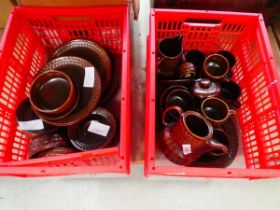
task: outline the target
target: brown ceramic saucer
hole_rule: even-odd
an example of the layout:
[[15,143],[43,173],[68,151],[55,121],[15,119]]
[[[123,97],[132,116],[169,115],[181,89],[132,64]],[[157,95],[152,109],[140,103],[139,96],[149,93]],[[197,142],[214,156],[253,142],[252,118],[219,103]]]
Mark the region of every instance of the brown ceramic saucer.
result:
[[72,148],[68,147],[58,147],[56,148],[50,149],[37,154],[36,157],[40,158],[43,157],[51,157],[63,155],[68,154],[74,153],[77,151]]
[[101,92],[101,83],[99,75],[96,69],[92,70],[90,69],[86,70],[91,74],[94,74],[93,86],[87,84],[91,83],[86,79],[91,79],[92,77],[86,76],[86,72],[85,67],[93,67],[89,62],[81,58],[72,56],[63,57],[57,58],[47,63],[46,65],[40,72],[48,71],[52,69],[57,69],[55,70],[61,71],[67,74],[71,78],[74,83],[80,90],[80,99],[78,104],[76,108],[68,115],[65,118],[53,121],[45,120],[47,123],[58,126],[70,126],[78,123],[87,117],[95,108],[98,104]]
[[109,84],[111,80],[112,69],[111,68],[111,61],[109,56],[103,47],[96,43],[89,40],[76,39],[69,42],[65,44],[56,50],[53,55],[54,58],[64,56],[74,56],[82,58],[86,60],[96,67],[101,79],[102,85],[102,93],[104,93],[108,87]]
[[68,138],[66,135],[59,133],[55,133],[51,134],[48,134],[44,135],[36,136],[30,140],[29,146],[28,149],[28,157],[31,158],[35,157],[36,155],[37,154],[47,150],[52,149],[58,147],[67,146],[68,142]]
[[[29,138],[33,136],[33,135],[46,134],[52,133],[58,130],[60,128],[55,126],[47,124],[46,122],[41,121],[32,109],[31,106],[30,102],[28,98],[25,98],[19,105],[16,110],[16,118],[18,125],[19,125],[21,130],[25,132]],[[40,126],[40,123],[44,124],[42,125],[44,126]],[[33,126],[32,123],[36,123]]]
[[97,149],[106,147],[110,144],[115,134],[116,130],[116,122],[114,116],[107,110],[103,108],[97,108],[88,118],[76,125],[68,127],[68,135],[72,144],[77,150],[81,151],[85,151]]
[[229,166],[234,160],[237,154],[238,148],[238,142],[242,140],[239,137],[237,129],[238,129],[238,124],[234,123],[234,119],[235,117],[233,116],[228,119],[220,128],[221,129],[227,134],[231,134],[227,136],[230,142],[226,143],[225,143],[228,149],[228,153],[222,156],[214,156],[210,154],[206,154],[202,156],[197,160],[193,163],[192,162],[191,166],[198,167],[222,168]]

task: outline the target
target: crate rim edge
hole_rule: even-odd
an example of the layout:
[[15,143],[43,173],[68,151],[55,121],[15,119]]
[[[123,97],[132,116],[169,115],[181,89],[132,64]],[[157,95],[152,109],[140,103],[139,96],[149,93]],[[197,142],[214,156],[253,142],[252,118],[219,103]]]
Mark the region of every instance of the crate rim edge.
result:
[[[147,120],[145,126],[146,131],[145,138],[145,158],[144,173],[145,177],[158,176],[182,176],[186,177],[225,178],[246,178],[250,179],[267,178],[275,178],[280,177],[280,169],[267,169],[245,168],[221,168],[216,170],[218,168],[197,167],[199,168],[192,167],[176,166],[165,166],[157,165],[154,157],[151,156],[155,154],[155,135],[150,134],[147,129],[151,129],[151,122]],[[262,14],[258,13],[252,13],[232,12],[224,11],[204,10],[200,10],[158,9],[151,9],[150,14],[150,29],[147,38],[147,52],[150,56],[150,58],[147,62],[147,70],[149,73],[147,74],[146,87],[150,87],[146,91],[146,116],[150,116],[149,112],[155,112],[155,107],[151,105],[155,98],[155,87],[152,86],[154,81],[150,78],[154,77],[150,69],[155,63],[155,52],[152,52],[150,48],[155,49],[155,28],[156,12],[162,12],[171,13],[175,12],[180,13],[193,12],[197,14],[204,13],[215,15],[216,14],[225,15],[225,14],[241,16],[247,16],[254,17],[259,19],[258,23],[263,32],[261,37],[267,45],[266,58],[269,56],[268,62],[270,66],[270,69],[276,69],[276,64],[274,61],[274,56],[271,49],[271,46],[265,26]],[[215,170],[212,175],[210,177],[206,175],[204,170],[212,171]],[[277,72],[273,71],[273,77],[280,81]],[[279,96],[280,90],[280,86],[278,82],[275,86]],[[167,168],[175,172],[167,172],[163,169]],[[153,139],[149,138],[149,134],[153,136]],[[280,102],[280,99],[276,100]],[[149,141],[153,140],[153,142]]]
[[[123,124],[127,121],[129,124],[130,102],[130,91],[129,87],[130,75],[129,69],[130,59],[130,38],[129,13],[129,9],[128,5],[121,5],[119,6],[102,6],[70,8],[68,7],[13,7],[11,9],[2,38],[0,45],[0,62],[2,62],[2,54],[3,50],[7,47],[6,41],[7,37],[10,33],[11,26],[9,27],[10,23],[11,23],[16,11],[19,15],[27,10],[35,11],[34,14],[41,14],[37,11],[41,9],[46,9],[51,10],[55,14],[56,9],[65,9],[66,13],[77,9],[89,12],[93,9],[98,11],[98,12],[102,13],[102,10],[108,8],[116,10],[119,14],[124,15],[123,19],[124,23],[122,26],[127,33],[123,33],[123,37],[125,37],[129,40],[127,42],[123,42],[122,48],[127,48],[125,51],[122,49],[122,62],[126,61],[126,65],[122,69],[122,79],[126,82],[122,82],[121,89],[121,110],[126,110],[121,113],[121,119],[120,123]],[[110,166],[111,169],[101,170],[101,174],[110,172],[113,173],[121,173],[129,175],[130,173],[130,155],[129,151],[130,131],[125,131],[125,136],[126,140],[121,142],[122,146],[116,146],[107,149],[110,150],[118,149],[119,163],[114,166]],[[18,176],[13,172],[16,167],[20,172],[33,166],[19,166],[21,165],[13,166],[9,166],[9,163],[15,163],[19,161],[10,161],[6,162],[0,163],[0,176],[4,176],[6,174],[10,176]],[[84,167],[86,171],[91,171],[96,173],[100,173],[97,169],[101,169],[105,167],[93,166]],[[74,167],[61,166],[63,167],[54,167],[63,173],[63,169],[69,169]],[[51,174],[47,174],[45,169],[43,172],[35,175],[36,176],[52,176]],[[53,167],[42,167],[51,169],[52,173],[58,175],[63,175],[65,174],[57,174]],[[29,175],[25,176],[24,173],[20,176],[29,178]],[[41,167],[35,166],[34,168],[40,169]],[[71,173],[69,170],[69,173],[65,175],[70,175]],[[127,88],[123,88],[127,85]]]

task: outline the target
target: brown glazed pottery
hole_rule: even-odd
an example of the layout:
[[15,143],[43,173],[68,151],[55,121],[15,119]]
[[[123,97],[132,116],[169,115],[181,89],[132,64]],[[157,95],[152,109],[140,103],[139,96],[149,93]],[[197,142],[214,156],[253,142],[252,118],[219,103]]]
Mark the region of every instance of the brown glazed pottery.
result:
[[220,99],[215,97],[211,97],[204,100],[203,101],[201,104],[201,111],[205,118],[210,121],[213,125],[219,125],[225,122],[231,115],[235,115],[237,113],[233,110],[231,110],[227,104],[227,103]]
[[44,157],[51,157],[63,155],[68,154],[74,153],[77,151],[72,148],[68,147],[59,147],[51,149],[41,152],[35,156],[39,158]]
[[201,78],[196,80],[194,85],[192,88],[192,94],[198,98],[203,99],[203,98],[219,96],[220,92],[220,85],[206,78]]
[[186,62],[189,62],[194,64],[195,68],[199,69],[202,68],[204,60],[205,60],[205,56],[204,53],[198,50],[190,50],[185,53],[185,58]]
[[29,98],[25,98],[19,105],[16,110],[16,119],[19,126],[20,130],[22,130],[28,138],[31,138],[37,135],[52,133],[58,130],[58,127],[51,125],[50,125],[38,118],[38,117],[33,110],[30,103]]
[[[164,110],[169,107],[174,106],[178,106],[184,111],[182,112],[189,111],[194,111],[196,108],[196,103],[194,98],[190,92],[185,88],[179,87],[178,88],[174,87],[167,95],[166,98],[162,99],[165,100],[161,103],[165,103],[163,105]],[[178,119],[179,117],[178,112],[175,111],[175,112],[171,110],[168,114],[170,116],[174,119]]]
[[59,133],[54,133],[52,134],[46,134],[44,135],[36,136],[30,140],[29,146],[28,149],[28,157],[31,158],[35,157],[36,155],[37,154],[44,151],[58,147],[67,146],[68,142],[68,138],[66,135]]
[[112,66],[110,58],[108,54],[103,47],[96,43],[89,40],[76,39],[69,42],[65,44],[56,50],[53,55],[53,58],[64,56],[74,56],[82,58],[86,60],[92,64],[97,70],[101,79],[102,89],[101,93],[104,93],[108,87],[110,83],[112,74]]
[[230,52],[225,50],[221,50],[223,51],[219,51],[215,53],[223,56],[228,60],[228,61],[231,68],[235,65],[236,61],[236,59],[234,55]]
[[183,49],[182,40],[183,42],[183,35],[176,35],[178,36],[164,38],[159,41],[158,48],[158,56],[157,71],[157,75],[158,77],[167,78],[174,75],[177,68],[179,64],[182,59]]
[[218,130],[214,129],[214,138],[219,142],[223,143],[227,148],[227,154],[226,154],[219,156],[214,156],[210,153],[206,153],[203,155],[189,166],[198,167],[221,168],[223,168],[229,166],[234,160],[237,154],[238,150],[238,144],[241,140],[239,135],[238,134],[238,127],[237,123],[234,122],[234,117],[230,117]]
[[81,122],[77,125],[72,126],[68,127],[68,135],[72,144],[77,150],[81,151],[85,151],[97,149],[106,147],[110,144],[115,134],[116,130],[116,122],[114,116],[107,110],[103,108],[97,108],[90,116]]
[[68,115],[65,118],[53,121],[44,119],[50,124],[60,126],[68,126],[76,124],[86,118],[96,107],[99,101],[100,96],[101,92],[101,83],[99,75],[96,69],[87,61],[81,58],[77,57],[69,56],[61,57],[53,60],[47,63],[45,67],[42,69],[40,73],[53,69],[57,69],[59,71],[63,72],[69,76],[72,80],[75,85],[80,91],[80,99],[78,104],[76,108]]
[[[225,145],[216,142],[212,145],[212,141],[213,129],[210,123],[200,114],[196,112],[192,111],[183,112],[181,108],[173,106],[166,109],[162,116],[162,120],[165,127],[160,135],[159,141],[165,143],[160,143],[160,145],[168,145],[169,150],[175,149],[175,153],[178,152],[183,153],[183,165],[189,165],[205,153],[214,150],[221,150],[227,153],[227,149]],[[168,124],[165,121],[165,114],[171,110],[175,110],[179,112],[181,117],[176,123]],[[173,162],[178,163],[174,159],[167,156]],[[166,154],[171,151],[165,152],[163,146],[163,153]],[[173,145],[178,145],[177,147]]]
[[50,121],[55,122],[57,120],[63,119],[71,113],[72,113],[74,109],[76,109],[77,106],[79,102],[80,98],[80,92],[77,87],[76,90],[77,90],[76,92],[76,96],[75,103],[67,110],[63,112],[58,114],[54,114],[42,113],[35,110],[33,111],[35,112],[37,116],[46,121]]
[[76,92],[75,87],[72,81],[68,75],[62,72],[54,70],[51,70],[38,75],[33,81],[30,88],[30,93],[29,97],[32,108],[38,112],[52,114],[58,114],[67,111],[74,103],[76,99]]
[[179,77],[180,78],[190,79],[194,79],[195,77],[196,70],[194,64],[193,64],[189,62],[185,62],[180,65],[179,66],[176,71],[176,73]]
[[238,108],[242,105],[241,104],[238,100],[241,94],[241,90],[240,86],[236,83],[232,81],[227,82],[225,81],[223,82],[221,82],[221,90],[220,97],[230,105],[228,106],[235,106],[233,107]]
[[229,63],[227,59],[223,56],[219,54],[211,54],[213,55],[209,55],[205,60],[203,66],[203,70],[206,77],[215,81],[224,79],[228,73],[229,71]]

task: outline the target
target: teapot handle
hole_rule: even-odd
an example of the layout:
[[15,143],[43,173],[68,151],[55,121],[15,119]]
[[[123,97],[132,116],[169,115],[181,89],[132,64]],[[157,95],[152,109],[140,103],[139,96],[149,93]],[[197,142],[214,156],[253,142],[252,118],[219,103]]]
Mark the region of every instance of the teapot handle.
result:
[[[210,150],[209,153],[213,156],[221,156],[227,153],[228,151],[227,147],[223,144],[213,139],[212,139],[208,141],[208,145],[210,146]],[[221,153],[217,153],[213,152],[213,150],[217,150],[221,151]]]
[[162,116],[162,121],[163,125],[167,126],[168,124],[165,120],[166,115],[169,111],[173,110],[177,111],[181,116],[183,114],[183,110],[178,106],[172,106],[168,107],[163,113]]

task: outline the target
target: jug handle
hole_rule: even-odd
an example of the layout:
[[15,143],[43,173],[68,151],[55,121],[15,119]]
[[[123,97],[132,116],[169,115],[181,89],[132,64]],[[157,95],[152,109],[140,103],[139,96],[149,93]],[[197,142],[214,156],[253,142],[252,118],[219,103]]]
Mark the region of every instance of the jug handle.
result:
[[[216,156],[221,156],[227,153],[228,151],[227,147],[223,144],[213,139],[212,139],[208,141],[208,145],[209,145],[211,150],[209,152],[211,155]],[[224,153],[219,154],[212,152],[214,150],[220,150]]]
[[183,114],[183,110],[178,106],[172,106],[168,107],[163,113],[162,116],[162,121],[163,125],[167,126],[168,124],[165,120],[166,115],[169,111],[173,110],[177,111],[181,116]]

